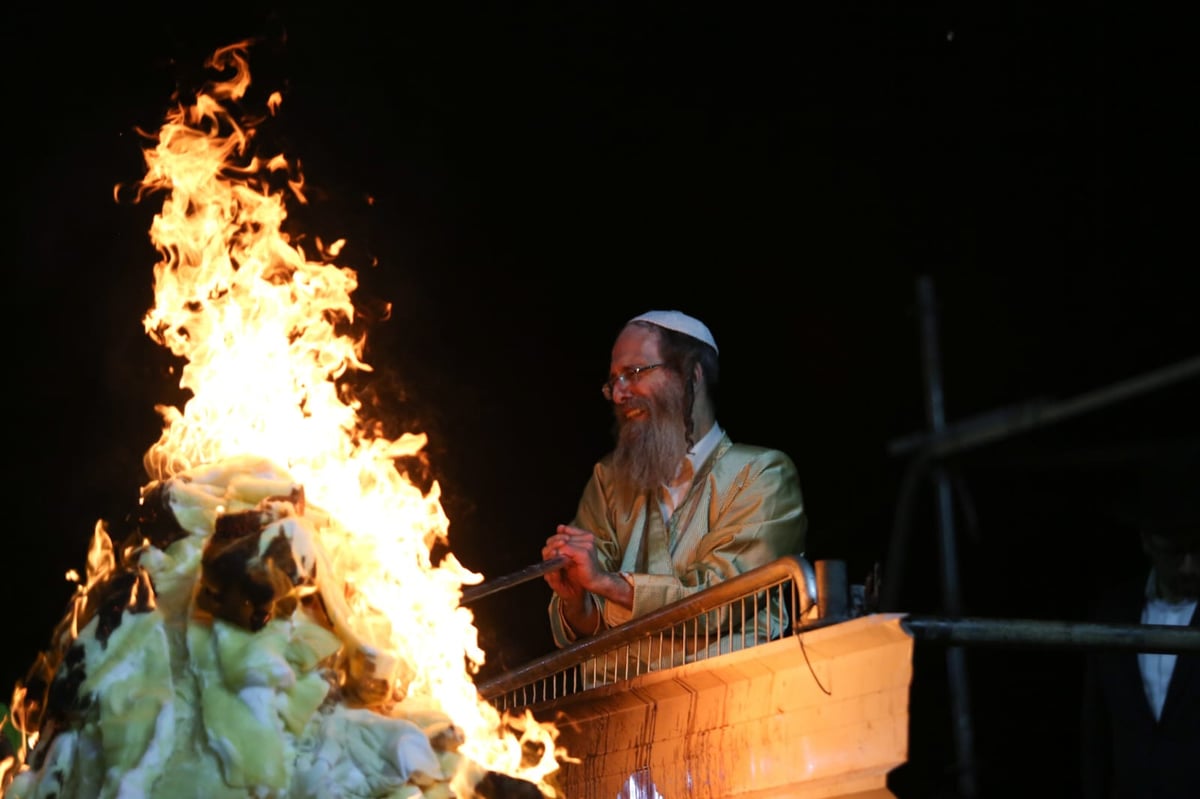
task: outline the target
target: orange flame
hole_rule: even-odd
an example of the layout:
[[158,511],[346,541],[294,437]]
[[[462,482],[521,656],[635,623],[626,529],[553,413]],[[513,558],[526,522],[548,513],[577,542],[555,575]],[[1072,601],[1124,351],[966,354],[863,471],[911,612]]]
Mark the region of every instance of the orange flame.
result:
[[[252,460],[276,465],[302,486],[306,515],[319,520],[315,533],[328,576],[336,575],[345,623],[360,635],[398,689],[376,710],[399,717],[444,713],[463,734],[459,754],[476,765],[537,784],[547,796],[557,795],[546,779],[558,768],[557,729],[533,720],[504,718],[479,696],[471,677],[484,661],[471,611],[459,605],[462,585],[481,581],[450,554],[434,565],[430,549],[449,537],[437,483],[424,492],[407,481],[394,460],[421,454],[427,437],[412,433],[390,441],[360,424],[360,404],[334,383],[350,370],[371,371],[363,359],[363,341],[340,333],[355,317],[356,272],[333,263],[341,242],[319,254],[307,253],[284,233],[286,191],[272,187],[282,173],[289,195],[304,203],[303,182],[281,155],[264,159],[252,153],[255,128],[231,110],[245,95],[250,79],[246,56],[250,41],[218,49],[208,64],[225,77],[172,110],[144,154],[147,171],[137,197],[163,192],[162,210],[154,218],[149,234],[162,259],[154,268],[154,306],[143,319],[147,334],[184,361],[179,385],[192,394],[182,408],[159,405],[163,433],[143,458],[148,475],[157,482],[207,465]],[[114,567],[113,551],[102,525],[98,525],[89,555],[87,583],[78,589],[81,595]],[[449,787],[460,796],[472,795],[464,767]],[[542,749],[538,762],[526,762],[528,751]],[[281,102],[277,93],[267,103],[273,115]]]

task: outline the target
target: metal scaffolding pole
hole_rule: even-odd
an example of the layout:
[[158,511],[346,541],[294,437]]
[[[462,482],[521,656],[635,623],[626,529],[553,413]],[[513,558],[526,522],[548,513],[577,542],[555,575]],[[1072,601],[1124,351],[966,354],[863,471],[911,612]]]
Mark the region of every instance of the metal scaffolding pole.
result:
[[[965,653],[961,646],[949,645],[946,651],[946,666],[957,763],[957,781],[960,794],[965,799],[973,799],[977,794],[972,717],[970,705]],[[936,304],[932,283],[926,275],[917,281],[917,301],[920,323],[922,367],[925,384],[925,404],[927,420],[931,433],[936,436],[944,433],[946,426],[940,357]],[[957,541],[950,480],[940,463],[935,463],[931,472],[935,496],[936,521],[939,534],[939,559],[943,610],[951,616],[961,616],[961,599],[958,570]]]
[[953,423],[934,433],[921,432],[908,435],[889,444],[889,454],[898,455],[926,452],[930,457],[945,457],[1020,433],[1044,427],[1087,412],[1186,380],[1200,376],[1200,355],[1066,400],[1054,402],[1039,400],[982,414]]
[[904,617],[901,624],[919,641],[935,644],[1023,649],[1043,649],[1073,651],[1105,650],[1162,653],[1200,653],[1200,629],[1184,626],[1104,623],[1002,618],[950,618],[913,615]]

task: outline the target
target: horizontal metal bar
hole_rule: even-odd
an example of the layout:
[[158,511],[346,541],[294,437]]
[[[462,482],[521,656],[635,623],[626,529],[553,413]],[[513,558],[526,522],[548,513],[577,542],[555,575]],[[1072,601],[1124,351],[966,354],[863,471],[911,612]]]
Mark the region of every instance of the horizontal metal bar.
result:
[[1200,628],[1168,625],[1114,624],[1110,623],[987,618],[959,618],[908,616],[901,623],[919,642],[951,645],[974,645],[1016,648],[1038,648],[1084,650],[1115,650],[1166,653],[1200,653]]

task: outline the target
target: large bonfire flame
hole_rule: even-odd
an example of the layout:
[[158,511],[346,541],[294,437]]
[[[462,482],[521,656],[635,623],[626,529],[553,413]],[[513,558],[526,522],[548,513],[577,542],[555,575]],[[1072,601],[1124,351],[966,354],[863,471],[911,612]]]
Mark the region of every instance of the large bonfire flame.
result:
[[[354,317],[355,272],[336,265],[337,245],[314,260],[282,232],[286,193],[303,201],[302,182],[281,156],[265,159],[252,154],[253,126],[232,112],[249,85],[246,41],[217,51],[209,62],[222,78],[172,110],[146,153],[141,193],[166,195],[149,233],[162,258],[154,270],[155,307],[144,318],[148,335],[185,361],[180,385],[192,393],[183,409],[160,406],[164,432],[144,457],[148,475],[133,535],[113,546],[108,523],[99,522],[71,610],[13,698],[14,721],[25,739],[3,770],[4,797],[474,797],[484,784],[526,784],[551,797],[559,760],[554,727],[501,714],[480,698],[471,679],[484,660],[471,613],[459,604],[462,586],[482,579],[449,555],[433,563],[433,546],[447,541],[448,524],[436,484],[422,491],[406,479],[395,460],[420,455],[426,438],[411,433],[391,441],[361,424],[358,401],[334,382],[351,370],[365,371],[362,340],[340,333]],[[270,177],[283,175],[288,189],[273,190]]]

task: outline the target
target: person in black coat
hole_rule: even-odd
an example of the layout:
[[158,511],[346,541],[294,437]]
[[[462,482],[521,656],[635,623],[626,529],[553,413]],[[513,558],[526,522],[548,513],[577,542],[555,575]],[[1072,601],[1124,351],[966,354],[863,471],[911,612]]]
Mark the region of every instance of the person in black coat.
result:
[[[1164,799],[1200,798],[1200,654],[1094,650],[1086,656],[1081,746],[1082,786],[1085,799],[1110,799],[1129,797]],[[1091,620],[1107,623],[1188,625],[1200,632],[1200,615],[1197,611],[1200,584],[1200,459],[1193,456],[1146,471],[1140,482],[1137,528],[1149,568],[1134,580],[1115,585],[1096,600],[1091,609]]]

